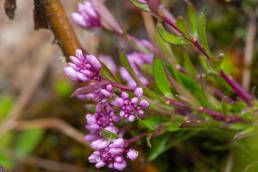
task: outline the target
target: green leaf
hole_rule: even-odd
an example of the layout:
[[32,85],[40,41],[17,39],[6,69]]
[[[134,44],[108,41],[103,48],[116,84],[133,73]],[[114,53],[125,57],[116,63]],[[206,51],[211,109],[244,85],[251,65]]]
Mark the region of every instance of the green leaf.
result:
[[107,130],[103,129],[101,131],[101,136],[103,136],[105,138],[109,140],[115,139],[119,138],[117,137],[119,136]]
[[180,73],[179,75],[183,85],[196,97],[196,100],[198,100],[202,106],[207,107],[211,107],[211,105],[205,93],[205,92],[201,86],[195,79],[190,76]]
[[11,169],[13,167],[14,163],[11,158],[4,154],[3,155],[0,151],[0,165],[6,169]]
[[170,88],[169,82],[167,78],[163,64],[161,60],[157,58],[154,58],[153,67],[153,71],[155,82],[159,89],[164,95],[168,96],[172,96],[172,94]]
[[156,44],[163,54],[168,58],[168,62],[170,65],[174,65],[177,64],[177,60],[174,54],[170,45],[170,44],[163,40],[163,39],[158,31],[158,26],[162,24],[159,23],[156,27],[155,34],[155,40]]
[[2,94],[4,95],[0,95],[0,120],[4,119],[8,114],[8,113],[11,109],[14,103],[13,98],[11,95],[7,94]]
[[32,129],[24,131],[18,135],[14,146],[14,150],[16,150],[17,154],[19,154],[21,156],[25,156],[30,153],[36,148],[43,136],[44,132],[42,129]]
[[140,119],[139,117],[138,121],[139,119],[139,124],[152,131],[155,131],[159,125],[165,123],[167,120],[168,119],[163,117],[157,116],[153,116],[149,117],[145,119]]
[[209,48],[206,34],[206,23],[205,14],[202,12],[200,16],[199,30],[200,40],[202,45],[207,53],[209,57],[212,57],[212,54]]
[[185,19],[183,17],[179,17],[176,21],[176,25],[179,29],[180,30],[183,32],[186,37],[190,39],[190,37],[186,24]]
[[197,19],[197,15],[196,10],[192,3],[188,1],[188,16],[191,26],[193,37],[197,38],[198,36],[198,30]]
[[184,120],[183,118],[179,118],[180,117],[173,119],[173,120],[166,123],[166,127],[167,131],[172,132],[174,132],[180,130],[180,128],[181,124],[185,121]]
[[187,71],[191,73],[192,76],[196,76],[197,75],[197,71],[192,62],[190,59],[190,58],[185,52],[184,55],[184,66],[187,70]]
[[166,150],[166,146],[170,139],[170,134],[166,133],[166,134],[161,135],[154,139],[153,140],[152,144],[151,144],[152,146],[148,159],[151,161],[155,159]]
[[199,131],[194,131],[192,132],[180,132],[176,133],[174,138],[172,139],[171,140],[171,135],[168,133],[166,133],[157,137],[158,138],[153,139],[152,148],[150,152],[149,157],[148,159],[151,161],[155,159],[161,154],[169,149],[183,141],[188,139],[197,134],[198,132]]
[[210,73],[211,72],[209,64],[207,58],[206,58],[202,55],[200,55],[199,58],[200,63],[202,67],[206,73]]
[[72,82],[68,82],[63,80],[60,80],[56,82],[54,88],[54,89],[58,96],[63,97],[67,97],[71,94],[73,87],[71,83]]
[[190,44],[188,43],[190,42],[188,42],[182,37],[177,36],[170,33],[166,31],[164,27],[160,24],[158,24],[157,28],[160,35],[163,40],[171,44],[178,45]]
[[136,7],[141,9],[142,10],[146,11],[150,11],[150,10],[147,4],[144,3],[140,3],[139,0],[130,0],[132,4],[136,6]]

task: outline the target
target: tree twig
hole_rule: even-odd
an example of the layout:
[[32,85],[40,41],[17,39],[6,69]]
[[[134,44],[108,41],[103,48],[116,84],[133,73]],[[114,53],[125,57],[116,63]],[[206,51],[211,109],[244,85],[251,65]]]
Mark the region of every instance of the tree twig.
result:
[[15,152],[12,150],[5,149],[3,150],[1,149],[0,151],[7,156],[16,161],[32,166],[34,166],[42,168],[53,171],[70,172],[74,172],[72,171],[81,172],[87,172],[92,171],[94,170],[89,170],[82,167],[78,167],[73,165],[61,162],[54,161],[36,157],[30,156],[28,156],[24,157],[19,155]]
[[37,5],[39,8],[43,8],[44,9],[45,17],[51,30],[52,30],[56,40],[63,52],[67,59],[67,61],[69,56],[74,55],[75,51],[75,49],[80,48],[82,48],[78,39],[72,27],[71,23],[70,23],[62,5],[60,1],[61,0],[34,0],[35,6]]
[[247,90],[251,89],[250,88],[251,70],[251,65],[252,61],[255,38],[257,30],[256,21],[256,10],[255,10],[251,12],[249,16],[249,22],[247,30],[246,38],[245,42],[244,57],[244,66],[242,78],[242,86]]
[[26,121],[19,121],[15,122],[15,124],[14,128],[18,130],[25,130],[33,128],[53,129],[56,129],[73,139],[80,143],[84,145],[89,146],[87,143],[84,139],[84,134],[80,132],[65,122],[59,119],[53,118],[46,118],[44,119],[38,119]]

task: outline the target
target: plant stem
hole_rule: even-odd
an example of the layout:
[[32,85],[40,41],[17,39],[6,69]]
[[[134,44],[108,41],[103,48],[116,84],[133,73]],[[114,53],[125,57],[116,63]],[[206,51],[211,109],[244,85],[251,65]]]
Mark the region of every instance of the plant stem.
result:
[[44,15],[46,20],[47,20],[49,27],[53,32],[53,33],[58,44],[61,48],[63,52],[66,57],[67,61],[69,56],[74,55],[76,49],[81,48],[82,48],[78,39],[72,27],[71,23],[70,23],[62,5],[60,1],[58,0],[34,0],[35,5],[39,6],[39,7],[44,9]]
[[[160,12],[162,14],[158,14],[158,15],[163,21],[174,29],[179,33],[179,36],[181,36],[191,43],[193,46],[194,47],[209,60],[211,59],[211,58],[202,46],[199,41],[195,38],[186,36],[176,25],[175,22],[170,19],[167,15]],[[250,106],[252,105],[251,100],[252,102],[252,96],[245,90],[236,82],[228,77],[223,70],[221,70],[220,75],[231,87],[240,98],[241,98]]]
[[226,74],[225,72],[221,70],[219,74],[220,74],[220,75],[231,87],[237,95],[241,98],[250,106],[252,105],[252,96],[240,86],[237,82],[232,79],[227,75]]

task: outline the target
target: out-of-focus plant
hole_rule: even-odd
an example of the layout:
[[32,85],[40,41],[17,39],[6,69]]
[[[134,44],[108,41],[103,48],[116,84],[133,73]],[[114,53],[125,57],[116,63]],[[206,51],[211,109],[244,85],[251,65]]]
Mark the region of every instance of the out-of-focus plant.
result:
[[[146,143],[150,148],[149,160],[153,160],[173,146],[202,132],[221,133],[229,140],[234,141],[246,137],[255,131],[257,104],[255,97],[245,90],[225,72],[223,68],[228,68],[222,62],[224,57],[222,53],[216,54],[210,51],[206,35],[206,18],[204,13],[198,13],[193,5],[187,1],[188,11],[188,18],[175,18],[162,4],[159,0],[130,0],[131,3],[144,12],[153,15],[156,19],[154,40],[149,41],[144,39],[137,38],[126,32],[116,19],[100,0],[89,0],[78,5],[78,12],[72,14],[73,21],[84,29],[104,29],[113,33],[117,40],[118,53],[121,65],[117,66],[111,58],[94,56],[83,49],[77,49],[74,56],[70,56],[70,61],[64,72],[73,80],[84,85],[75,91],[72,95],[84,100],[89,100],[96,105],[96,113],[86,115],[86,127],[90,133],[85,138],[94,150],[93,154],[88,159],[98,168],[105,166],[122,171],[127,165],[126,159],[136,160],[139,152],[129,147],[146,137]],[[198,53],[189,53],[189,47],[193,47]]]
[[[2,166],[9,169],[14,167],[16,159],[11,158],[9,154],[11,149],[19,158],[23,158],[32,152],[36,147],[39,143],[42,137],[43,137],[44,131],[40,129],[29,129],[24,131],[20,132],[9,131],[0,135],[1,140],[2,140],[0,144],[0,162],[1,166]],[[8,113],[12,107],[14,103],[14,101],[13,97],[9,94],[4,94],[0,95],[0,121],[3,121],[7,116],[8,118]]]

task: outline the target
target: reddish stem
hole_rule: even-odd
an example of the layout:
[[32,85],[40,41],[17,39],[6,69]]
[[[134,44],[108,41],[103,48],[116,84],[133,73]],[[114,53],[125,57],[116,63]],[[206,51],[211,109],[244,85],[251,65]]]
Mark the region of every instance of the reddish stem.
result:
[[237,82],[233,80],[227,75],[226,74],[224,71],[220,71],[220,76],[229,84],[236,94],[240,97],[250,106],[252,105],[252,96],[240,86]]

